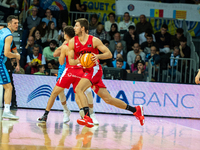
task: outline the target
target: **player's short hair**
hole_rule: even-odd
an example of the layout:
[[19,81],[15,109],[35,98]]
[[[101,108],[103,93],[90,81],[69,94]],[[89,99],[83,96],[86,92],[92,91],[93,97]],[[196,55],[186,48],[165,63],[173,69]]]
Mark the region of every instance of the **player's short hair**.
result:
[[81,27],[85,27],[85,31],[86,33],[88,29],[89,31],[89,23],[87,19],[83,18],[78,18],[80,19],[75,20],[75,22],[79,22],[81,26]]
[[73,26],[66,26],[64,29],[65,34],[66,34],[71,38],[73,38],[75,36],[75,32]]
[[18,17],[14,15],[11,15],[7,17],[7,23],[11,22],[13,18],[14,19],[18,19]]
[[123,57],[122,59],[121,57],[116,60],[118,62],[122,62],[123,64]]

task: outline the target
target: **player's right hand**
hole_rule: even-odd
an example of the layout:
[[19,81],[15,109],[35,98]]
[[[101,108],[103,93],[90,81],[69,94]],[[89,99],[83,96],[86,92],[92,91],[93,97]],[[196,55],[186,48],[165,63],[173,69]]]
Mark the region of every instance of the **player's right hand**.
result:
[[19,53],[16,53],[16,59],[19,60],[20,60],[21,56]]
[[195,77],[195,82],[196,84],[200,84],[200,79],[198,75]]

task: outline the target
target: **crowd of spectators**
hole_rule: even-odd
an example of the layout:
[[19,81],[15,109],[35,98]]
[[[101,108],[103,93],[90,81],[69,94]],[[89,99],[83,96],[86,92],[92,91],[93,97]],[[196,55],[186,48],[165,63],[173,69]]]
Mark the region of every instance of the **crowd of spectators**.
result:
[[[170,69],[178,64],[172,62],[169,57],[180,58],[178,57],[186,58],[190,58],[191,51],[183,34],[183,29],[181,28],[176,29],[176,35],[171,35],[168,31],[168,25],[163,24],[159,32],[154,33],[151,23],[147,21],[146,16],[142,14],[139,19],[140,21],[136,24],[131,21],[129,13],[125,11],[123,21],[117,22],[115,14],[113,12],[108,15],[108,20],[103,25],[96,14],[91,15],[89,19],[89,34],[99,38],[109,49],[113,53],[113,58],[108,60],[101,60],[100,62],[103,67],[112,67],[124,69],[127,73],[136,74],[142,74],[146,80],[147,76],[149,59],[151,59],[152,66],[156,66],[160,65],[161,70]],[[64,40],[63,35],[63,29],[69,23],[66,21],[58,21],[56,15],[55,17],[50,9],[42,10],[39,5],[39,0],[34,0],[34,3],[29,8],[29,15],[23,24],[22,45],[22,50],[20,66],[26,74],[32,74],[49,75],[50,69],[57,69],[59,64],[58,59],[52,56],[57,47],[61,45]],[[81,5],[80,0],[74,0],[71,4],[70,10],[73,11],[85,12],[87,9],[86,5]],[[78,13],[78,15],[70,14],[70,18],[73,19],[71,23],[73,26],[75,17],[84,17]],[[19,6],[16,3],[15,6],[11,5],[12,8]],[[16,0],[13,0],[13,5]],[[164,2],[171,2],[167,0]]]

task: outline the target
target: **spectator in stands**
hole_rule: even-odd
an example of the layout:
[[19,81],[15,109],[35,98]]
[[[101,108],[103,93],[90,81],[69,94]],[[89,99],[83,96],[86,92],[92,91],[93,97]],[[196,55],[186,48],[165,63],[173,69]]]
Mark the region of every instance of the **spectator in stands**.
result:
[[165,53],[165,54],[170,52],[170,48],[171,36],[167,31],[168,30],[168,26],[165,24],[163,24],[161,28],[161,31],[156,33],[155,35],[156,41],[159,45],[159,49],[160,53]]
[[[178,64],[178,60],[177,59],[173,60],[175,59],[170,59],[170,65],[168,66],[169,70],[169,75],[172,76],[173,76],[173,82],[175,82],[177,80],[178,83],[180,81],[180,77],[181,73],[177,70],[175,69],[178,67],[176,67]],[[178,47],[174,47],[174,50],[171,54],[171,58],[180,58],[180,49]],[[172,72],[172,67],[173,69],[173,75]]]
[[173,37],[172,35],[171,44],[170,46],[172,50],[175,46],[179,46],[180,44],[180,39],[185,36],[183,34],[184,30],[181,28],[177,28],[176,33]]
[[129,31],[124,34],[123,39],[126,43],[127,49],[127,53],[132,50],[132,46],[134,43],[138,43],[139,42],[139,38],[135,31],[135,26],[131,25],[128,27]]
[[114,40],[114,34],[118,32],[118,28],[117,24],[113,23],[111,26],[111,28],[109,32],[107,34],[107,39],[108,41],[113,40]]
[[[110,32],[112,27],[111,25],[116,24],[117,26],[118,27],[118,24],[115,20],[115,14],[114,13],[110,13],[108,14],[109,20],[105,22],[105,30],[106,32]],[[118,29],[117,27],[117,31]]]
[[44,70],[45,72],[45,68],[44,65],[39,65],[38,68],[38,72],[33,73],[36,75],[45,75]]
[[140,48],[138,43],[135,43],[133,47],[133,50],[128,52],[127,57],[127,62],[129,65],[130,66],[135,62],[135,58],[138,54],[139,55],[141,56],[143,61],[145,60],[145,56],[146,56],[144,52],[143,52],[138,49]]
[[118,42],[116,46],[116,49],[113,53],[113,59],[114,61],[117,57],[117,54],[121,54],[122,55],[124,60],[126,61],[127,60],[127,56],[125,55],[127,55],[125,51],[123,50],[123,46],[121,42]]
[[123,50],[126,52],[127,51],[126,46],[126,42],[122,40],[121,39],[120,33],[118,32],[117,31],[114,35],[114,40],[111,40],[110,43],[109,48],[112,53],[116,50],[116,44],[120,42],[121,42],[123,46]]
[[156,65],[160,63],[160,57],[157,53],[156,55],[157,49],[155,46],[151,46],[150,51],[151,52],[147,54],[145,58],[146,66],[148,66],[149,59],[153,58],[152,59],[151,62],[152,66]]
[[3,16],[4,23],[8,22],[6,21],[8,16],[10,15],[14,15],[15,8],[16,9],[19,7],[18,2],[17,0],[1,0],[0,7],[0,9],[3,13],[4,11],[4,18]]
[[25,53],[23,54],[23,52],[21,53],[25,56],[32,54],[33,54],[34,41],[34,37],[32,36],[31,35],[28,39],[25,49]]
[[[141,57],[140,55],[136,55],[135,60],[135,61],[131,66],[131,71],[133,72],[137,70],[137,63],[136,62],[143,59]],[[146,69],[146,65],[144,68]]]
[[117,54],[116,59],[112,61],[112,63],[111,67],[117,68],[121,68],[126,70],[128,74],[129,72],[130,74],[130,68],[126,61],[124,61],[123,56],[121,54]]
[[36,30],[34,36],[34,42],[35,44],[42,45],[41,36],[40,32],[38,31],[40,30]]
[[97,14],[93,14],[92,16],[91,14],[91,19],[89,20],[91,20],[89,24],[89,31],[97,28],[98,25],[102,23],[98,22],[98,18]]
[[145,69],[145,62],[142,60],[140,60],[136,62],[137,66],[137,71],[132,72],[135,74],[139,74],[143,75],[143,81],[146,81],[147,79],[148,73]]
[[191,49],[190,48],[187,44],[187,38],[186,37],[182,37],[180,40],[180,44],[179,48],[180,50],[180,54],[182,58],[190,58],[191,56]]
[[50,43],[50,45],[49,46],[44,48],[43,53],[43,54],[45,58],[45,60],[47,63],[47,65],[49,61],[54,60],[55,64],[59,65],[58,64],[58,57],[54,57],[53,54],[56,49],[57,49],[56,45],[57,47],[57,42],[55,40],[51,40]]
[[43,37],[44,37],[46,33],[46,23],[44,22],[40,22],[40,23],[37,27],[36,26],[34,30],[34,27],[32,28],[33,30],[31,30],[29,36],[34,36],[36,31],[37,30],[38,30],[42,38]]
[[62,44],[64,41],[64,29],[67,25],[68,24],[64,21],[63,23],[62,21],[62,29],[59,30],[58,35],[58,39]]
[[[42,9],[40,7],[39,0],[33,0],[32,6],[31,4],[29,8],[30,11],[33,7],[37,7],[38,11],[38,14],[41,12],[38,10]],[[32,12],[28,12],[30,13],[31,16],[32,14]]]
[[[79,0],[72,0],[70,4],[70,11],[73,12],[84,12],[86,11],[82,8],[81,7],[81,1]],[[72,20],[72,23],[71,23],[73,27],[75,24],[75,20],[79,18],[76,18],[76,13],[70,13],[70,20]]]
[[154,43],[155,42],[156,42],[155,36],[154,35],[150,29],[147,29],[146,31],[140,34],[139,35],[139,42],[140,46],[142,43],[147,41],[147,35],[150,34],[152,35]]
[[55,17],[54,19],[51,13],[51,10],[50,9],[46,9],[46,14],[45,12],[46,17],[44,18],[42,18],[42,22],[44,22],[46,23],[47,26],[51,20],[52,21],[54,22],[54,26],[57,27],[57,23]]
[[33,74],[38,71],[37,67],[42,64],[43,65],[47,64],[46,63],[44,55],[43,56],[40,52],[39,54],[39,45],[35,44],[33,50],[33,54],[29,54],[27,57],[27,65],[25,67],[25,73],[28,74]]
[[[108,59],[104,60],[100,60],[100,65],[101,63],[102,67],[106,67],[111,66],[112,59]],[[109,47],[109,41],[107,40],[102,40],[102,43],[107,47]],[[102,54],[101,50],[100,52],[99,50],[99,54]]]
[[30,33],[34,33],[33,32],[38,25],[40,24],[41,18],[37,17],[37,13],[38,11],[37,7],[33,7],[32,10],[32,16],[28,16],[25,21],[23,25],[22,41],[22,45],[25,46],[27,41],[28,36],[32,36],[28,34]]
[[136,32],[138,35],[146,31],[146,30],[150,30],[153,34],[153,29],[151,23],[146,21],[146,17],[143,13],[141,16],[140,14],[140,22],[137,23],[136,26],[137,29]]
[[11,61],[12,66],[15,74],[25,74],[25,73],[24,69],[20,66],[19,67],[19,71],[16,70],[17,63],[16,58],[12,58]]
[[98,38],[101,40],[107,39],[106,38],[106,32],[104,30],[104,26],[101,24],[99,24],[96,29],[90,30],[89,34]]
[[55,28],[54,23],[53,21],[50,21],[48,25],[47,30],[45,36],[41,38],[42,42],[42,46],[44,47],[49,46],[51,40],[55,40],[57,43],[57,45],[59,41],[58,40],[58,32]]
[[128,31],[128,27],[131,25],[135,26],[135,23],[131,21],[130,20],[130,16],[128,12],[125,12],[124,15],[124,20],[120,22],[119,23],[118,28],[120,29],[118,29],[122,35],[123,34],[126,33]]
[[145,54],[151,53],[150,52],[150,50],[152,46],[155,46],[158,53],[159,53],[159,45],[155,42],[153,40],[152,34],[147,34],[146,38],[147,40],[148,41],[144,42],[141,44],[141,48]]

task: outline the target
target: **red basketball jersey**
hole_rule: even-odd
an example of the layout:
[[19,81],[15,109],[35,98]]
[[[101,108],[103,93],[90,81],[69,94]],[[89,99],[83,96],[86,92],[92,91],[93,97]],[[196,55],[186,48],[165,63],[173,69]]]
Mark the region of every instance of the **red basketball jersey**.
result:
[[93,48],[93,41],[92,43],[93,36],[89,35],[87,42],[86,41],[85,45],[82,45],[78,38],[78,36],[75,36],[74,39],[74,53],[77,58],[78,56],[79,58],[80,54],[89,53],[99,54],[99,50],[97,48]]
[[[79,66],[75,65],[73,66],[69,64],[68,55],[66,57],[66,68],[80,68],[82,66],[78,65]],[[74,59],[77,59],[76,55],[74,55]],[[70,44],[67,43],[66,45],[68,46]]]

